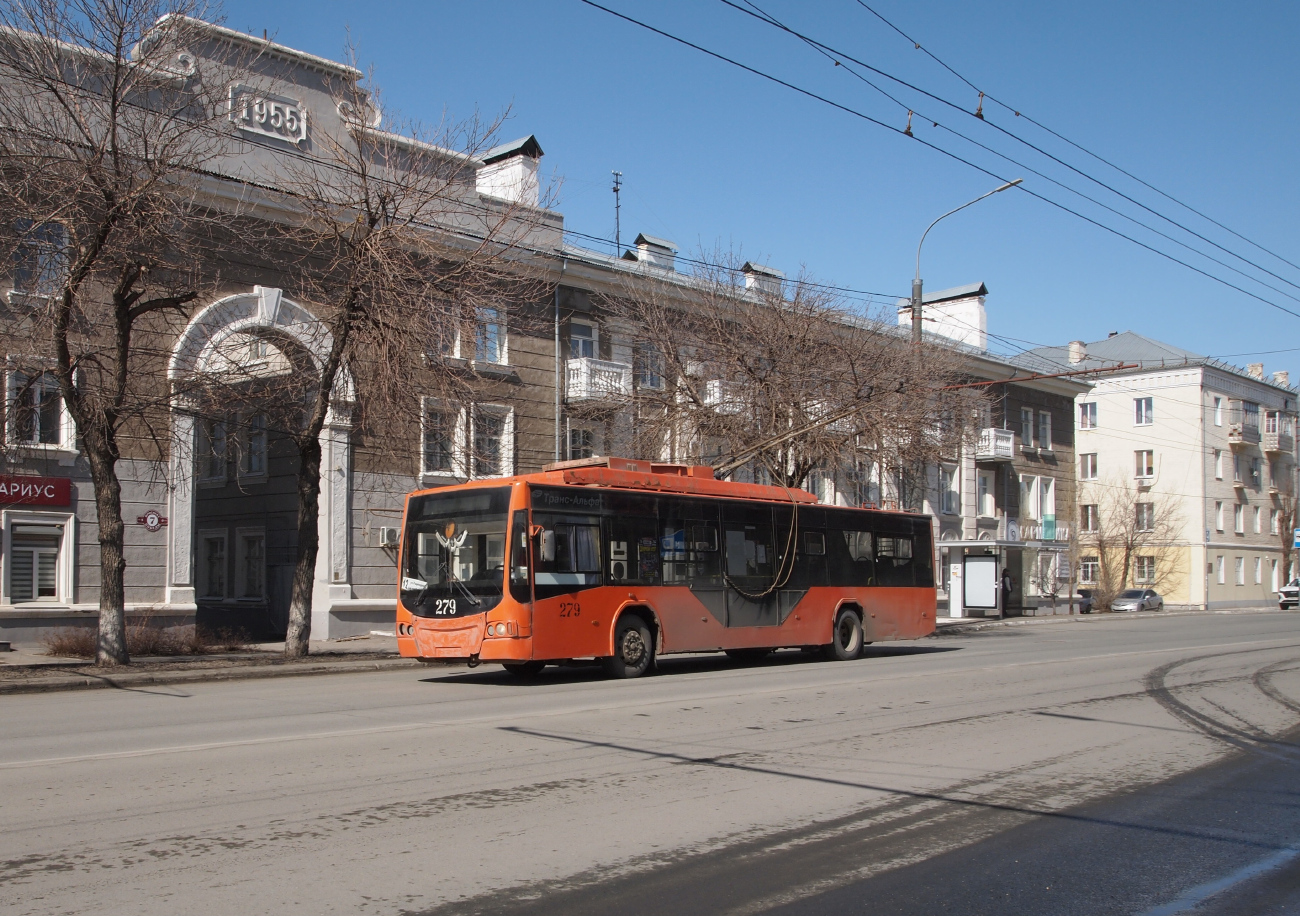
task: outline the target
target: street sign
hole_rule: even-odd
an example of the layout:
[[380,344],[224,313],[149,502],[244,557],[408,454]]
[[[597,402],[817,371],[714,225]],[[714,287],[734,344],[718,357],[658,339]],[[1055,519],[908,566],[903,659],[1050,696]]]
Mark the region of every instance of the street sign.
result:
[[1295,528],[1293,531],[1293,546],[1300,549],[1300,528]]

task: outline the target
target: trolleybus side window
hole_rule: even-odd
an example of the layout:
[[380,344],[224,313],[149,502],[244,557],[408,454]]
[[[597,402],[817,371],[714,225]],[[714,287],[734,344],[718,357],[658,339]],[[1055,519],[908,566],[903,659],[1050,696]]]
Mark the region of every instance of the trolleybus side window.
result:
[[890,534],[882,534],[877,536],[877,584],[883,586],[910,586],[914,584],[912,564],[913,554],[913,539],[909,536]]
[[726,556],[726,570],[728,578],[750,586],[760,583],[764,586],[770,585],[776,570],[770,509],[765,508],[757,512],[744,513],[749,518],[725,520],[723,524]]
[[599,516],[562,516],[535,514],[534,521],[542,528],[536,556],[535,586],[538,598],[570,592],[599,585],[601,577],[601,545]]
[[657,522],[654,517],[639,517],[617,514],[606,517],[608,536],[606,541],[607,581],[616,584],[658,584],[660,565],[660,550],[656,532]]
[[855,530],[828,531],[826,542],[826,584],[833,586],[868,586],[876,584],[872,532]]
[[933,542],[931,527],[927,518],[914,521],[913,560],[914,584],[919,587],[934,587]]
[[722,585],[718,530],[718,508],[716,502],[708,500],[665,499],[661,505],[660,546],[664,582],[697,586]]

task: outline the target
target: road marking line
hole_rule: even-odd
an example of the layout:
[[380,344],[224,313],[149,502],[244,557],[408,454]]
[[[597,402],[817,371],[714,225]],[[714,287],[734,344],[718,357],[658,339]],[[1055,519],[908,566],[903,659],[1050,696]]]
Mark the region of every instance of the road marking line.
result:
[[1141,916],[1175,916],[1193,909],[1210,898],[1238,884],[1264,874],[1288,863],[1300,854],[1300,847],[1287,847],[1264,859],[1242,868],[1222,878],[1188,889],[1173,900],[1146,912]]

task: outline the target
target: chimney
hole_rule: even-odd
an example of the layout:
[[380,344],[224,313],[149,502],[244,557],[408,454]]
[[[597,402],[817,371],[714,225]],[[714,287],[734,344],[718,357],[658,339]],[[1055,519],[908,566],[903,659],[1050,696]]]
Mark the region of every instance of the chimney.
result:
[[642,234],[637,235],[635,242],[637,250],[634,256],[639,263],[669,271],[675,271],[675,254],[677,250],[674,243],[670,241]]
[[1255,379],[1264,380],[1264,363],[1251,363],[1247,365],[1247,374]]
[[1285,388],[1290,388],[1289,375],[1289,371],[1283,370],[1272,372],[1272,378],[1273,384]]
[[1068,346],[1068,360],[1071,365],[1083,362],[1087,357],[1086,344],[1082,341],[1076,340],[1070,342]]
[[751,262],[746,262],[742,267],[746,290],[765,295],[782,296],[784,273],[763,265],[757,265]]
[[535,137],[531,135],[496,147],[482,156],[484,166],[478,170],[476,177],[476,187],[479,193],[489,197],[534,207],[539,206],[539,162],[543,152]]

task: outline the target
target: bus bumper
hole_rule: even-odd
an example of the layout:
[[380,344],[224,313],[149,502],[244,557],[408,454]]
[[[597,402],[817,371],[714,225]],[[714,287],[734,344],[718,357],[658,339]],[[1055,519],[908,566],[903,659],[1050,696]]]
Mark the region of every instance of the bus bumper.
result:
[[480,617],[472,620],[418,620],[413,626],[413,636],[398,638],[399,653],[404,657],[456,660],[477,657],[484,661],[527,661],[532,659],[532,636],[486,637],[486,621]]

